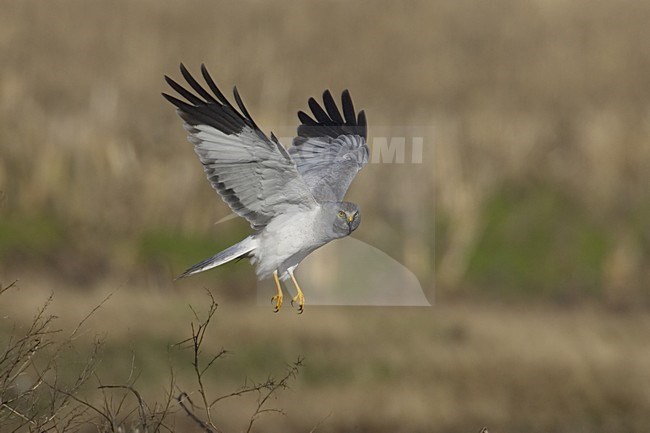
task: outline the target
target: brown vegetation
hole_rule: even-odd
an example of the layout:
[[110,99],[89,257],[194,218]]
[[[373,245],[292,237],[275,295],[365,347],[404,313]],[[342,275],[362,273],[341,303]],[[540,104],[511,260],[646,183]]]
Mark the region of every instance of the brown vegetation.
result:
[[[203,341],[203,366],[224,348],[232,352],[220,358],[203,379],[210,401],[240,388],[246,378],[262,383],[270,372],[281,375],[289,361],[303,355],[304,365],[294,382],[270,403],[287,414],[261,417],[253,430],[269,432],[318,430],[322,432],[349,431],[375,432],[414,431],[472,432],[486,424],[491,432],[584,432],[642,431],[650,420],[648,368],[650,320],[644,312],[623,314],[588,306],[559,309],[550,306],[450,304],[429,308],[339,308],[311,307],[300,317],[294,314],[273,314],[267,306],[243,306],[225,302],[220,306]],[[174,379],[200,408],[202,399],[196,380],[192,350],[170,350],[169,346],[186,338],[194,317],[187,305],[206,305],[198,311],[202,320],[207,307],[205,293],[174,295],[119,291],[96,312],[86,328],[102,332],[104,342],[97,371],[104,384],[124,384],[129,377],[138,378],[134,385],[148,403],[165,401],[169,391],[170,365],[174,365]],[[69,292],[57,293],[50,307],[52,314],[60,315],[58,327],[70,329],[105,297],[101,294],[80,298]],[[256,403],[256,395],[238,397],[212,411],[211,418],[224,432],[245,430]],[[31,296],[18,296],[12,303],[0,303],[0,314],[27,324],[48,293],[30,290]],[[175,405],[176,426],[196,427]],[[76,343],[92,345],[96,332],[88,331]],[[61,364],[65,372],[74,374],[78,363]],[[196,413],[206,422],[203,412],[198,408]]]
[[[268,372],[284,371],[287,361],[304,356],[304,367],[293,386],[272,403],[288,414],[265,418],[263,431],[422,431],[471,432],[486,424],[491,432],[584,432],[643,431],[650,422],[649,321],[641,306],[650,304],[650,27],[650,3],[625,0],[536,0],[371,2],[367,1],[241,2],[128,0],[106,2],[21,0],[3,3],[0,29],[0,285],[19,278],[21,291],[0,298],[0,370],[0,399],[22,398],[18,413],[0,409],[0,433],[8,420],[30,427],[33,413],[78,420],[65,393],[47,394],[45,382],[32,381],[16,395],[15,381],[37,346],[43,372],[57,364],[65,386],[96,407],[138,418],[139,401],[153,402],[143,412],[155,418],[162,414],[155,402],[176,404],[175,418],[183,429],[204,429],[196,420],[228,432],[246,429],[258,397],[254,392],[229,401],[210,414],[204,410],[217,395],[227,395],[248,377],[262,384]],[[249,229],[243,221],[212,225],[228,213],[206,181],[173,110],[162,98],[164,73],[177,77],[181,60],[193,71],[204,62],[224,89],[236,84],[252,114],[263,129],[290,138],[308,96],[349,88],[357,106],[368,112],[371,143],[387,136],[423,136],[423,164],[369,164],[353,185],[348,197],[360,203],[365,217],[356,237],[383,250],[415,272],[437,307],[422,309],[307,308],[302,317],[233,301],[254,298],[255,276],[246,265],[234,265],[179,283],[172,280],[183,268],[242,238]],[[191,351],[169,349],[187,336],[187,324],[195,319],[186,304],[203,305],[204,286],[223,304],[215,318],[216,335],[203,342],[206,355],[232,349],[204,379],[215,394],[202,398]],[[53,289],[56,295],[48,306],[62,329],[73,330],[109,291],[115,294],[76,335],[72,353],[59,333],[46,348],[35,343],[53,322],[41,307]],[[90,370],[118,389],[87,386]],[[176,406],[182,390],[197,406]],[[172,378],[184,387],[170,392],[170,365],[177,365]],[[43,407],[34,405],[35,397],[57,397]],[[96,334],[104,340],[100,357],[95,357]]]
[[[2,236],[14,232],[14,238],[0,242],[1,270],[48,270],[65,285],[96,286],[118,274],[134,277],[139,285],[160,285],[202,253],[244,235],[245,225],[233,227],[214,229],[212,223],[227,213],[205,180],[172,109],[162,100],[163,74],[175,75],[180,60],[193,69],[205,61],[225,89],[237,83],[259,124],[283,137],[292,135],[297,111],[324,88],[350,88],[356,101],[369,113],[371,139],[385,135],[424,134],[423,164],[371,164],[355,184],[350,194],[368,214],[358,236],[386,251],[415,271],[431,291],[436,277],[442,293],[453,287],[475,287],[484,290],[505,285],[502,277],[495,282],[482,263],[517,274],[526,285],[565,288],[534,291],[562,296],[593,294],[638,301],[647,298],[650,211],[648,204],[650,51],[647,42],[650,5],[640,2],[583,1],[409,2],[408,7],[396,4],[313,2],[282,5],[251,1],[234,3],[130,1],[91,4],[74,0],[51,3],[24,1],[7,3],[0,19],[2,70],[0,74],[0,188],[4,193]],[[534,211],[544,219],[519,228],[516,220],[542,194],[553,197],[555,207]],[[502,223],[513,237],[500,245],[489,244],[489,230],[501,210],[514,216]],[[515,253],[543,223],[541,235],[554,241],[548,246],[533,245],[528,256]],[[494,249],[505,251],[501,261],[488,261]],[[553,282],[539,269],[554,266]],[[587,234],[572,235],[578,227],[589,227]],[[518,270],[512,255],[525,258]],[[564,267],[552,263],[564,255]]]
[[[295,378],[302,364],[301,358],[289,366],[279,379],[269,375],[265,380],[257,381],[247,377],[244,385],[222,395],[215,394],[207,380],[227,350],[221,349],[213,355],[206,353],[205,344],[209,326],[218,308],[211,294],[206,312],[197,312],[192,306],[191,336],[170,348],[181,350],[190,349],[194,383],[188,393],[185,389],[186,384],[177,380],[171,365],[168,374],[168,389],[150,403],[139,390],[139,374],[134,353],[128,378],[116,378],[112,371],[102,377],[99,366],[103,343],[95,337],[89,341],[91,349],[89,353],[79,352],[77,347],[87,321],[110,299],[110,295],[77,323],[69,334],[54,326],[58,318],[50,313],[53,295],[49,296],[37,309],[34,317],[24,323],[17,322],[18,315],[4,315],[1,323],[0,352],[0,432],[43,432],[70,433],[82,431],[94,431],[110,433],[143,432],[157,433],[194,430],[206,433],[215,433],[223,431],[214,415],[226,402],[248,396],[254,396],[249,418],[244,425],[246,433],[253,431],[253,426],[264,415],[271,413],[285,413],[272,405],[279,392],[288,388],[289,383]],[[14,283],[0,289],[0,297],[4,300],[17,290]],[[185,421],[186,426],[177,427],[178,421]],[[152,384],[147,383],[145,387],[148,392]]]

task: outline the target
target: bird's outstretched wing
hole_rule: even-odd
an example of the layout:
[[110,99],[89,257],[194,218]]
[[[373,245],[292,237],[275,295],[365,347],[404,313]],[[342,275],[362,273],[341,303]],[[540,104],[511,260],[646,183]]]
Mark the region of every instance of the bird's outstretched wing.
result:
[[209,180],[216,191],[235,213],[247,219],[254,229],[261,229],[276,215],[298,208],[304,210],[317,206],[315,199],[296,168],[295,162],[273,134],[270,139],[258,128],[245,107],[235,86],[234,95],[239,111],[229,102],[215,84],[204,65],[200,66],[202,75],[212,94],[201,86],[181,63],[180,69],[183,76],[195,94],[165,75],[166,82],[187,101],[162,93],[164,97],[178,108],[177,112],[184,121],[184,127],[189,133],[188,140],[193,144]]
[[341,201],[357,172],[368,162],[369,150],[367,144],[367,124],[364,110],[356,114],[349,92],[343,91],[341,100],[343,113],[340,112],[329,90],[323,93],[323,108],[313,97],[308,102],[314,118],[302,111],[297,112],[301,123],[292,146],[287,150],[296,163],[298,170],[315,198],[320,201]]

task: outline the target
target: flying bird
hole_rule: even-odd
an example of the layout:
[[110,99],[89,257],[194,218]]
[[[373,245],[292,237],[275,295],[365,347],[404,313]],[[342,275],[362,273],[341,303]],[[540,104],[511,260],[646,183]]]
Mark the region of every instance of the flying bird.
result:
[[298,294],[290,301],[302,313],[304,306],[304,296],[293,272],[303,259],[315,250],[333,240],[347,236],[359,227],[361,220],[360,210],[357,204],[343,200],[347,190],[358,171],[368,163],[367,123],[364,111],[356,112],[349,91],[343,91],[341,97],[341,112],[329,90],[324,91],[322,106],[312,97],[307,102],[313,115],[298,111],[300,123],[291,147],[286,149],[272,132],[269,137],[261,131],[244,105],[236,87],[232,90],[238,109],[234,107],[218,88],[203,64],[200,71],[208,89],[196,80],[181,63],[180,70],[189,88],[183,86],[165,75],[165,80],[182,99],[163,93],[164,97],[175,106],[211,185],[233,212],[249,221],[254,232],[240,242],[189,268],[179,278],[205,271],[236,259],[249,258],[254,265],[259,280],[273,276],[277,292],[271,299],[277,313],[284,302],[281,281],[291,279]]

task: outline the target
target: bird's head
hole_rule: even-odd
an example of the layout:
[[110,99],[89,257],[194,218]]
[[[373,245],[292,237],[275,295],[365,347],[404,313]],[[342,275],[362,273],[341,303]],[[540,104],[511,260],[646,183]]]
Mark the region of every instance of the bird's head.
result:
[[340,237],[346,236],[350,234],[359,227],[361,220],[360,209],[355,203],[347,202],[335,202],[330,208],[334,217],[333,228],[336,235]]

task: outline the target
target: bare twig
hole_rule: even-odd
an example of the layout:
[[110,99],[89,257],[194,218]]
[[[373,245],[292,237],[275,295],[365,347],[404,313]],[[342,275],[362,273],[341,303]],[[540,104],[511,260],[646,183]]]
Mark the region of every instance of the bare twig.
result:
[[204,362],[202,346],[209,325],[217,309],[217,305],[212,295],[208,292],[211,302],[206,315],[201,320],[201,316],[196,310],[190,306],[196,322],[191,323],[191,337],[175,345],[181,347],[187,345],[192,349],[194,374],[198,387],[198,393],[201,397],[201,406],[197,408],[204,413],[205,421],[200,418],[195,411],[196,407],[186,392],[180,391],[177,401],[186,414],[202,429],[206,432],[221,432],[215,424],[212,414],[212,410],[218,403],[230,398],[239,397],[252,393],[257,393],[256,405],[247,425],[246,433],[250,433],[257,418],[262,414],[271,412],[284,413],[279,409],[266,407],[270,399],[277,391],[288,388],[288,382],[295,377],[302,364],[301,358],[291,365],[284,376],[279,379],[270,377],[262,382],[245,383],[242,388],[209,400],[204,378],[205,374],[214,364],[217,360],[229,352],[223,349],[216,354],[209,357],[208,361]]
[[246,432],[250,433],[257,418],[261,413],[272,412],[283,413],[282,410],[271,408],[264,408],[265,405],[270,397],[279,390],[288,388],[288,382],[296,376],[303,363],[303,359],[299,357],[289,368],[286,374],[279,381],[269,380],[269,385],[266,389],[266,393],[261,392],[257,402],[257,406],[250,418],[248,427]]
[[332,415],[331,411],[329,414],[324,417],[311,429],[309,433],[314,433],[328,418]]
[[8,285],[4,287],[3,288],[0,284],[0,295],[1,295],[6,291],[14,287],[15,287],[16,284],[18,280],[15,280]]
[[206,433],[219,433],[221,430],[211,428],[211,426],[204,422],[197,416],[186,406],[184,401],[186,400],[193,405],[187,393],[183,392],[176,398],[180,406],[192,420],[198,424]]
[[[67,431],[77,424],[88,407],[69,404],[76,401],[80,399],[74,395],[86,381],[94,369],[100,344],[96,341],[93,350],[86,363],[74,381],[66,387],[60,383],[58,371],[58,362],[64,352],[70,350],[71,338],[55,339],[61,330],[52,328],[56,317],[47,313],[53,299],[51,294],[39,309],[26,330],[19,333],[15,328],[4,344],[4,350],[0,355],[0,419],[0,423],[7,431],[20,430],[28,422],[30,431],[44,432],[54,430],[61,432]],[[17,384],[20,378],[27,378],[32,381],[28,387],[21,389]],[[5,294],[14,284],[0,289],[0,295]],[[77,329],[83,325],[83,320]]]
[[72,341],[76,338],[78,332],[87,320],[100,308],[111,298],[113,294],[109,293],[106,297],[87,314],[77,325],[68,338]]
[[[62,336],[60,341],[55,339],[62,331],[53,327],[56,317],[46,313],[54,297],[50,296],[39,309],[25,332],[19,333],[14,330],[3,343],[5,347],[0,354],[0,423],[4,430],[17,432],[25,430],[43,432],[68,433],[89,424],[95,426],[98,431],[124,432],[128,422],[129,429],[151,433],[163,431],[174,432],[172,426],[166,424],[167,417],[174,412],[176,405],[205,433],[223,433],[216,425],[212,409],[219,403],[227,399],[253,394],[258,395],[245,432],[250,433],[256,421],[263,413],[283,412],[279,409],[268,406],[272,396],[280,390],[288,387],[288,383],[296,374],[302,363],[300,358],[278,379],[270,377],[261,382],[246,382],[240,389],[211,398],[206,374],[229,352],[222,348],[215,354],[205,354],[203,346],[207,336],[208,329],[217,310],[217,304],[210,293],[210,305],[203,315],[190,306],[194,319],[191,324],[191,337],[172,346],[193,350],[192,367],[200,398],[197,405],[190,399],[190,395],[179,388],[175,381],[174,370],[170,365],[169,390],[163,403],[148,404],[134,384],[138,378],[135,355],[131,357],[131,368],[125,384],[103,384],[96,371],[102,340],[96,339],[82,367],[71,381],[64,381],[59,369],[62,357],[79,338],[89,319],[111,296],[106,298],[89,312],[74,328],[72,332]],[[94,377],[104,400],[99,403],[80,394],[81,387]],[[19,389],[15,382],[22,376],[32,378],[28,387]],[[14,284],[0,289],[0,296]]]
[[130,391],[136,398],[138,403],[138,408],[142,425],[144,431],[147,431],[147,414],[149,410],[145,403],[140,394],[136,389],[131,386],[127,385],[103,385],[98,387],[98,389],[121,389]]

